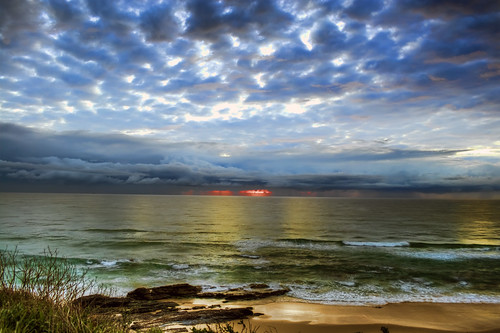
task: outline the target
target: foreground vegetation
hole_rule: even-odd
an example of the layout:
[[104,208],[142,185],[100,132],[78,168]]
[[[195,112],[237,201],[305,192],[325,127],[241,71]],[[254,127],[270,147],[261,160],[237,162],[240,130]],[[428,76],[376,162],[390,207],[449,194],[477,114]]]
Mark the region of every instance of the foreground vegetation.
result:
[[0,333],[9,332],[125,332],[124,324],[93,315],[92,309],[85,309],[71,304],[74,300],[97,287],[95,281],[87,278],[85,272],[80,272],[67,259],[58,258],[57,252],[48,249],[44,256],[36,257],[23,256],[16,251],[0,251]]
[[[0,251],[0,333],[20,332],[83,333],[87,332],[118,333],[131,331],[129,324],[124,318],[118,319],[103,315],[95,308],[78,306],[76,300],[89,292],[106,293],[94,280],[87,278],[86,272],[78,271],[75,265],[71,263],[66,259],[58,257],[57,252],[47,249],[43,256],[25,256],[16,251]],[[233,324],[225,323],[199,329],[192,327],[191,333],[238,333]],[[256,333],[257,329],[242,322],[238,323],[243,326],[239,331],[243,333]],[[162,332],[161,328],[154,328],[146,331],[150,333]]]
[[[250,333],[258,333],[259,327],[255,327],[251,325],[251,322],[245,323],[244,321],[240,321],[238,324],[242,326],[240,330],[235,329],[235,323],[228,323],[212,325],[212,326],[208,325],[204,328],[197,328],[193,327],[191,330],[192,333]],[[266,331],[263,333],[276,333],[276,330]]]

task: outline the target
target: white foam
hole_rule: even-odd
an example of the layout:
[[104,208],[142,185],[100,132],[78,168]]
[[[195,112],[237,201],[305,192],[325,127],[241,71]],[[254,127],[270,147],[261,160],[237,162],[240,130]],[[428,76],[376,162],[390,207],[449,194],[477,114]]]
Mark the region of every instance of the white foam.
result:
[[118,261],[116,260],[103,260],[99,263],[103,266],[106,267],[112,267],[117,265]]
[[290,286],[290,296],[309,302],[337,305],[382,305],[390,303],[415,302],[456,303],[487,303],[500,304],[500,296],[488,295],[484,295],[464,292],[451,295],[447,294],[443,289],[423,286],[413,283],[401,282],[396,287],[401,291],[397,293],[389,293],[376,286],[366,286],[358,288],[340,288],[323,292],[318,292],[316,288],[299,285]]
[[265,247],[273,246],[274,242],[269,240],[259,240],[255,239],[257,240],[241,240],[236,242],[235,245],[237,249],[241,252],[248,252],[253,253],[257,251],[259,249]]
[[409,242],[405,241],[393,242],[375,242],[355,241],[343,241],[342,243],[345,245],[351,246],[355,246],[376,247],[406,247],[410,245]]
[[291,286],[289,295],[306,301],[325,304],[372,305],[377,305],[388,304],[387,298],[376,295],[381,295],[384,293],[377,293],[373,290],[369,291],[368,290],[355,292],[356,291],[349,291],[338,289],[319,293],[313,288],[308,288],[304,286]]
[[354,281],[338,281],[337,283],[344,286],[348,287],[352,287],[356,286],[356,282]]
[[132,260],[126,259],[104,259],[97,262],[96,262],[92,260],[88,260],[87,259],[86,264],[90,266],[90,268],[113,268],[119,266],[120,263],[125,263],[132,262]]
[[452,249],[448,250],[434,251],[420,250],[402,251],[394,254],[415,258],[448,261],[464,259],[500,259],[500,253],[493,251],[485,251],[481,249],[477,250],[465,249]]
[[283,240],[279,241],[269,240],[240,240],[235,243],[236,248],[241,252],[246,253],[254,253],[258,250],[265,247],[278,248],[303,249],[307,249],[325,251],[329,251],[334,250],[339,248],[339,245],[331,243],[323,243],[311,241],[310,242],[304,241],[298,242],[291,240]]
[[176,270],[184,270],[189,268],[190,266],[187,264],[172,264],[172,268]]

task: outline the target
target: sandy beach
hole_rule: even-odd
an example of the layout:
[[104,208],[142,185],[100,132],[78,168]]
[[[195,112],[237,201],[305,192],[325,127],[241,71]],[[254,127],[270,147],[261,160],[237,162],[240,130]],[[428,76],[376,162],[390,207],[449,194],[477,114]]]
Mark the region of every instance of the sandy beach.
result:
[[371,333],[382,332],[381,327],[386,327],[390,333],[437,332],[466,332],[473,333],[486,332],[491,333],[500,331],[500,304],[462,304],[424,303],[407,303],[389,304],[382,306],[344,306],[302,303],[291,301],[254,304],[246,304],[253,307],[255,313],[264,314],[249,320],[250,324],[254,327],[258,326],[260,332],[295,333],[325,333],[329,332],[342,333]]

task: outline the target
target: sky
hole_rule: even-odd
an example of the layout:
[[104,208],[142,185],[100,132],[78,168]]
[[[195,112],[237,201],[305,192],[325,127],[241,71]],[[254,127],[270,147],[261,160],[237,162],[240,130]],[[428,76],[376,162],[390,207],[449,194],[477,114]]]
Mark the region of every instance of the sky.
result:
[[115,0],[1,0],[0,5],[0,191],[60,191],[198,194],[212,190],[269,189],[283,195],[462,197],[500,198],[500,2],[483,0],[350,0],[340,1],[318,0],[191,0],[151,1]]

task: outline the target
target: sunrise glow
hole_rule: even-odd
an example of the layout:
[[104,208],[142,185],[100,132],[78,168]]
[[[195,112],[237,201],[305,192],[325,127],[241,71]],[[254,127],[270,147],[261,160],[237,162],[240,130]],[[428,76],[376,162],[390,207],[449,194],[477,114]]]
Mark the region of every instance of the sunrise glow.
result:
[[272,194],[272,192],[266,189],[257,189],[255,190],[244,190],[239,192],[240,195],[243,196],[271,196]]
[[204,192],[201,194],[205,195],[218,196],[231,196],[235,194],[232,191],[228,190],[213,190],[211,191]]

